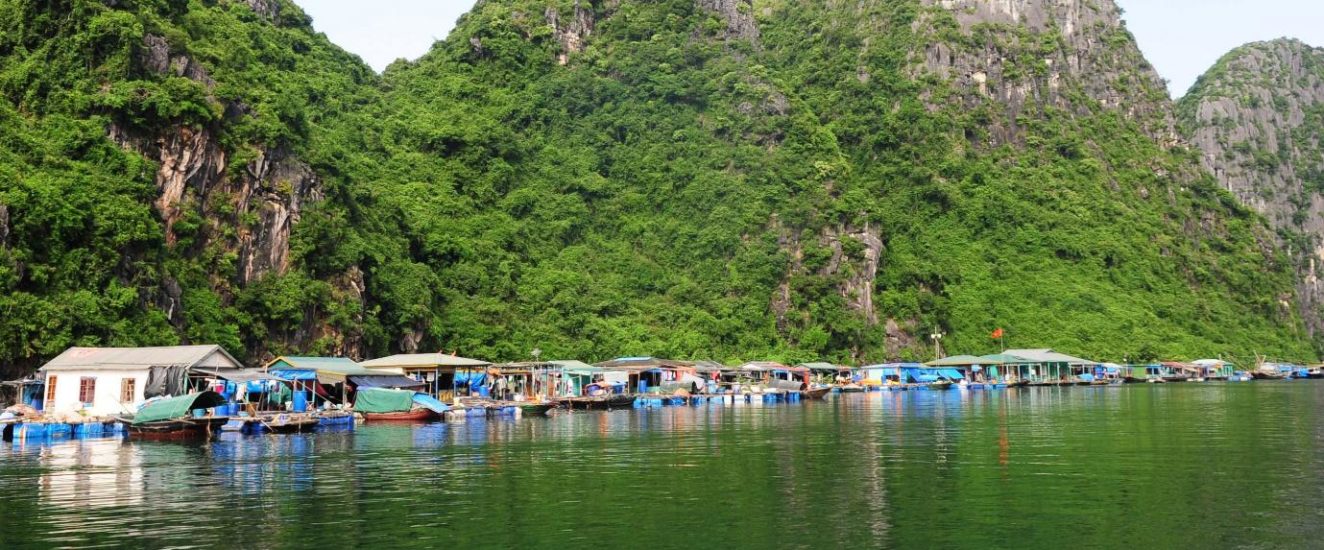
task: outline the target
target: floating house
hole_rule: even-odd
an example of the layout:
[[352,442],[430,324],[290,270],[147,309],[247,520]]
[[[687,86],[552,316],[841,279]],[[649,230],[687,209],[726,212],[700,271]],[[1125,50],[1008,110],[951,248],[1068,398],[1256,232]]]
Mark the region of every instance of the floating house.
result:
[[853,380],[864,386],[879,386],[891,384],[904,384],[919,383],[924,375],[925,366],[918,363],[891,363],[866,366],[856,370]]
[[1236,371],[1235,365],[1220,359],[1199,359],[1191,363],[1199,369],[1198,373],[1201,377],[1212,380],[1222,380],[1231,377]]
[[621,371],[610,371],[575,360],[559,360],[547,362],[560,368],[560,377],[556,382],[554,394],[560,396],[578,397],[595,393],[623,393],[628,385],[628,374]]
[[629,387],[641,393],[647,393],[652,389],[659,389],[663,392],[673,391],[677,389],[691,389],[696,384],[703,384],[692,362],[679,361],[649,357],[624,357],[596,364],[596,367],[609,371],[622,372],[626,374]]
[[266,364],[263,370],[278,378],[289,381],[298,390],[311,392],[315,395],[314,402],[318,399],[338,404],[350,403],[350,391],[371,388],[400,389],[415,389],[425,387],[425,383],[398,373],[365,368],[349,358],[339,357],[315,357],[281,356]]
[[427,353],[423,354],[401,354],[360,362],[360,366],[387,374],[399,374],[425,384],[419,391],[426,391],[441,401],[452,401],[458,396],[470,394],[485,378],[489,362],[440,353]]
[[1020,379],[1040,382],[1069,381],[1084,375],[1093,376],[1094,370],[1099,364],[1098,362],[1068,355],[1044,348],[1045,349],[1017,349],[1007,350],[997,356],[1010,358],[1004,364],[1004,370],[1011,370]]
[[1001,373],[997,368],[1005,362],[990,358],[967,355],[957,355],[933,361],[926,364],[939,378],[957,382],[964,380],[971,382],[980,382],[997,379]]
[[240,376],[245,372],[240,362],[218,345],[183,346],[134,348],[106,348],[72,347],[38,369],[45,378],[44,412],[81,413],[92,416],[104,416],[134,412],[134,405],[152,397],[183,395],[208,386],[209,382],[226,375]]
[[840,380],[844,381],[850,379],[851,368],[826,362],[799,363],[796,367],[806,369],[817,381],[825,383],[832,383]]

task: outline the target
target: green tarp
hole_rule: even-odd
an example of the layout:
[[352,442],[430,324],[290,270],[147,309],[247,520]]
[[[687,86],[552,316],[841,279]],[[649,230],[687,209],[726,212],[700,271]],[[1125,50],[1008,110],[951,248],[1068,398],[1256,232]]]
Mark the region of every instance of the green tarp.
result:
[[191,410],[212,408],[225,403],[224,397],[214,392],[208,391],[155,401],[145,404],[141,410],[135,415],[133,421],[135,425],[153,422],[176,419],[189,416]]
[[364,413],[378,413],[407,412],[411,410],[413,406],[414,391],[408,391],[372,388],[358,391],[355,403],[355,410]]

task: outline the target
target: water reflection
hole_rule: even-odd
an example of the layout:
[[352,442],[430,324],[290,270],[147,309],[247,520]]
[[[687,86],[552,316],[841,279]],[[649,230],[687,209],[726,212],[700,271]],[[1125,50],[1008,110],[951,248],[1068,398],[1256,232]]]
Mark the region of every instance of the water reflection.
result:
[[997,391],[906,392],[840,396],[821,403],[674,406],[655,410],[578,413],[517,419],[477,418],[454,424],[380,425],[309,435],[224,436],[206,444],[142,443],[111,439],[0,448],[0,539],[5,545],[238,546],[382,545],[411,546],[691,545],[696,541],[725,546],[981,546],[1054,547],[1069,539],[1083,546],[1297,546],[1320,532],[1315,511],[1324,507],[1320,481],[1324,429],[1313,413],[1324,403],[1324,383],[1111,388],[1049,388]]

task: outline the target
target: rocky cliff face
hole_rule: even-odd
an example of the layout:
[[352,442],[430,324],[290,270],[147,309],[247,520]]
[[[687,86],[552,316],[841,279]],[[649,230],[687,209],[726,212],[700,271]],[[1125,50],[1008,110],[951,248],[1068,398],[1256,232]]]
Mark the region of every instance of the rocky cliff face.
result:
[[1246,45],[1226,55],[1204,76],[1180,102],[1181,124],[1190,141],[1203,152],[1202,162],[1214,173],[1221,185],[1244,203],[1265,215],[1279,232],[1281,240],[1297,264],[1300,305],[1313,333],[1324,331],[1324,246],[1324,49],[1285,39]]
[[1028,109],[1036,113],[1054,107],[1083,117],[1100,110],[1114,111],[1143,124],[1150,135],[1170,145],[1176,142],[1172,110],[1162,79],[1144,57],[1121,19],[1121,9],[1111,0],[922,0],[930,9],[915,26],[925,37],[920,54],[924,70],[951,80],[966,93],[967,104],[987,100],[1003,105],[1008,116],[993,134],[998,139],[1014,139],[1019,134],[1015,119]]

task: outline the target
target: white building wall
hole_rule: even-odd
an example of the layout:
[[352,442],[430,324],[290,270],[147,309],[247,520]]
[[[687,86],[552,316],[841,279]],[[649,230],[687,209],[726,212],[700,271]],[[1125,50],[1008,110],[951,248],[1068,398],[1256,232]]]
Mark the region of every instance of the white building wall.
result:
[[[45,402],[45,412],[70,413],[85,411],[88,416],[105,416],[119,414],[131,414],[135,409],[134,405],[145,400],[144,391],[150,370],[85,370],[66,370],[47,372],[48,385],[52,377],[56,378],[54,401]],[[89,406],[79,401],[81,381],[85,377],[96,378],[96,383],[93,403]],[[133,402],[121,402],[121,381],[127,378],[136,379]]]

